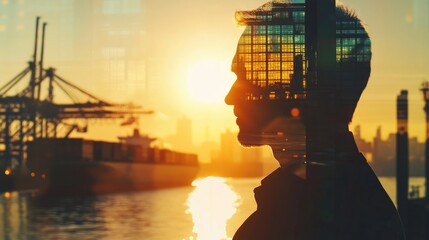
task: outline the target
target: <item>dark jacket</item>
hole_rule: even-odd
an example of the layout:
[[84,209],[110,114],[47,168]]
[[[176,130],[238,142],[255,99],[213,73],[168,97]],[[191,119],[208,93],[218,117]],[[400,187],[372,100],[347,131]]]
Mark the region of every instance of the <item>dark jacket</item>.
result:
[[347,153],[342,155],[335,163],[314,167],[317,169],[310,179],[305,180],[298,177],[281,167],[261,181],[261,185],[254,190],[257,205],[257,209],[242,225],[237,231],[233,240],[268,240],[272,239],[293,240],[311,240],[315,239],[326,240],[400,240],[405,239],[400,218],[394,205],[365,159],[358,151],[351,134],[344,138],[342,144]]

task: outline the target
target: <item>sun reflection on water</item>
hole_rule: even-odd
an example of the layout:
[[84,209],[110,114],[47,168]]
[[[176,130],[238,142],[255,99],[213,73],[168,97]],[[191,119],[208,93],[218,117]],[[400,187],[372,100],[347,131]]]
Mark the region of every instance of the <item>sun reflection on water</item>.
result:
[[193,228],[193,233],[196,234],[188,239],[192,240],[194,239],[203,240],[216,240],[231,239],[226,232],[227,221],[236,213],[240,198],[238,194],[231,189],[225,178],[215,177],[209,177],[197,180],[192,183],[196,187],[194,191],[190,193],[187,202],[187,213],[192,215],[194,225]]

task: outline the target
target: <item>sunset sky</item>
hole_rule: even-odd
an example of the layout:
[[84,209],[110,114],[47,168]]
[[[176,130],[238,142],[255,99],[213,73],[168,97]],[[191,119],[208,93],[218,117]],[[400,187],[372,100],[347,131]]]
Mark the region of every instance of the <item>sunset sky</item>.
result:
[[[0,0],[0,84],[3,84],[24,68],[27,61],[31,59],[34,30],[34,17],[39,14],[48,24],[46,59],[47,65],[55,66],[58,74],[107,100],[118,102],[133,102],[155,111],[155,115],[140,117],[140,127],[142,131],[158,137],[174,135],[176,120],[185,116],[192,120],[194,144],[208,139],[218,141],[220,133],[228,129],[236,130],[232,107],[224,105],[223,98],[236,77],[230,71],[230,66],[238,41],[243,29],[235,23],[234,14],[236,10],[248,10],[256,8],[266,2],[258,0],[199,0],[163,1],[156,0],[138,1],[120,1],[136,4],[142,9],[139,26],[143,41],[136,43],[144,50],[139,57],[144,60],[144,65],[136,68],[141,76],[125,83],[117,82],[112,84],[96,74],[83,74],[78,70],[79,62],[86,61],[91,54],[91,48],[85,54],[73,55],[75,66],[63,66],[62,56],[65,54],[61,42],[64,21],[59,21],[61,13],[43,15],[47,10],[42,7],[26,11],[10,7],[11,3],[28,4],[29,1]],[[373,60],[371,77],[358,106],[351,128],[360,123],[364,138],[370,139],[374,136],[377,126],[383,126],[383,137],[396,129],[395,100],[401,89],[408,89],[410,101],[410,127],[411,137],[416,135],[422,140],[424,136],[425,126],[422,96],[418,89],[424,79],[429,80],[429,18],[429,0],[344,0],[343,3],[354,9],[366,25],[372,39]],[[120,122],[92,121],[99,123],[99,127],[91,126],[86,138],[93,138],[115,140],[117,135],[129,133],[129,129],[117,127]],[[17,25],[15,30],[8,28],[12,14],[21,15],[27,25]],[[8,33],[13,30],[23,32],[19,39]],[[41,6],[52,4],[53,0],[37,0]],[[131,24],[127,19],[122,19],[124,23]],[[106,0],[106,4],[116,4]],[[79,15],[79,10],[73,13]]]

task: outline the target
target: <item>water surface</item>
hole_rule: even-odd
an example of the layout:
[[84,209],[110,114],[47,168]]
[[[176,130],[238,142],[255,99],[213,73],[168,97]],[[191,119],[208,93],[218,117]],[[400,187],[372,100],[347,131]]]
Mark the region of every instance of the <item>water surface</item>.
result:
[[[21,192],[3,193],[0,197],[0,239],[8,240],[69,239],[103,239],[126,240],[130,239],[167,240],[192,240],[196,239],[205,240],[211,240],[230,239],[241,224],[256,208],[253,196],[253,188],[259,185],[260,179],[228,179],[211,177],[195,181],[193,186],[170,189],[131,193],[125,193],[88,197],[38,198],[36,192]],[[396,183],[394,178],[380,178],[381,182],[393,200],[396,200]],[[424,178],[411,178],[411,185],[424,185]],[[424,195],[424,188],[419,191]]]

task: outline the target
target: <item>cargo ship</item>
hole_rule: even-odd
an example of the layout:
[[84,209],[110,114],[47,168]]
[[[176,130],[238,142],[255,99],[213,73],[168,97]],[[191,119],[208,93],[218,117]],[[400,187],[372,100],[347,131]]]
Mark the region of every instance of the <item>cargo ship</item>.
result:
[[80,194],[85,193],[94,194],[124,191],[131,191],[153,189],[191,185],[199,170],[198,157],[194,154],[184,153],[156,147],[151,147],[151,143],[154,139],[140,133],[136,128],[132,136],[120,137],[118,143],[110,142],[86,140],[78,138],[35,139],[28,146],[27,166],[30,171],[30,175],[37,181],[42,194]]

